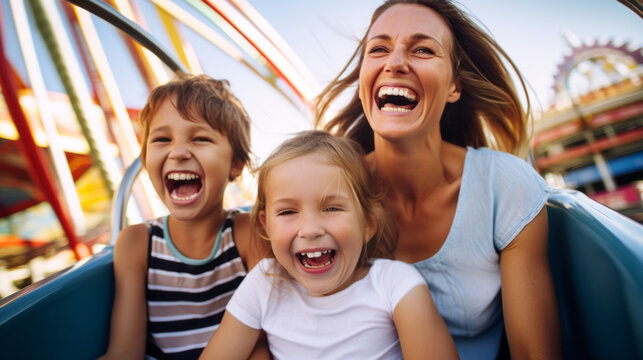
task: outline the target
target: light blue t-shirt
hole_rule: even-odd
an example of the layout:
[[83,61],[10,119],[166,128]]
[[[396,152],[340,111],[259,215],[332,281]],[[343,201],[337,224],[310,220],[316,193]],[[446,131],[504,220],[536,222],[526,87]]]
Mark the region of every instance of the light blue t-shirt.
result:
[[461,359],[495,359],[498,353],[501,336],[504,327],[501,307],[499,254],[541,210],[547,200],[548,188],[543,179],[530,165],[518,157],[486,148],[475,149],[469,147],[466,154],[459,197],[451,229],[441,249],[430,258],[414,264],[428,283],[434,301],[454,338]]

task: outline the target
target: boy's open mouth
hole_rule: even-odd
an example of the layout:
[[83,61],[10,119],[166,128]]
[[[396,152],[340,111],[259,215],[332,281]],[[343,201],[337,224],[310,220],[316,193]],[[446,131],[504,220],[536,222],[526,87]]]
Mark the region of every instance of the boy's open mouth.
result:
[[377,105],[381,111],[392,112],[411,112],[418,103],[416,94],[412,90],[407,88],[383,86],[379,90],[376,99]]
[[296,254],[300,262],[305,268],[312,269],[319,269],[329,265],[333,263],[336,251],[331,249],[327,249],[325,250],[316,251],[308,252],[301,252]]
[[172,199],[182,201],[192,200],[192,199],[196,198],[202,187],[201,179],[199,175],[191,172],[171,172],[166,175],[165,184]]

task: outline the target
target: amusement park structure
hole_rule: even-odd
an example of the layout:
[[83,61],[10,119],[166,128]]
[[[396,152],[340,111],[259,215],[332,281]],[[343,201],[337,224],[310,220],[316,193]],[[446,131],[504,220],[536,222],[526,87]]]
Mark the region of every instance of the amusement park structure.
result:
[[[197,54],[203,41],[216,49],[218,56],[231,60],[237,68],[273,90],[272,94],[305,114],[317,87],[313,78],[276,32],[245,0],[109,0],[0,0],[0,83],[4,102],[0,100],[0,216],[0,298],[0,346],[2,357],[31,359],[52,358],[79,359],[96,358],[106,351],[114,293],[113,240],[124,224],[163,213],[150,189],[138,157],[137,108],[126,106],[125,95],[133,81],[119,82],[124,58],[133,63],[145,91],[170,79],[177,71],[200,73],[206,64]],[[560,312],[563,354],[569,359],[643,358],[643,231],[638,223],[599,203],[604,203],[635,218],[640,210],[643,106],[641,50],[611,43],[583,45],[569,37],[573,53],[564,59],[555,78],[555,104],[536,121],[533,148],[535,165],[551,184],[584,190],[598,202],[570,189],[552,190],[547,205],[549,224],[548,256]],[[65,249],[72,254],[69,267],[44,270],[33,264],[37,257],[51,256]],[[37,217],[37,230],[48,226],[42,213],[52,214],[59,231],[55,235],[16,230],[32,216]],[[26,265],[32,284],[10,294],[15,269]],[[242,181],[228,195],[229,206],[253,200]],[[56,74],[61,91],[50,91],[50,74]],[[120,43],[119,51],[108,51],[107,40]],[[107,29],[99,25],[103,20],[121,30]],[[33,210],[40,204],[49,204],[47,210]],[[639,193],[629,198],[632,187]],[[614,201],[622,192],[625,200]],[[625,2],[638,9],[637,2]]]
[[[0,5],[0,68],[3,100],[0,104],[0,267],[0,297],[93,253],[90,247],[107,243],[109,212],[113,195],[125,169],[135,161],[139,152],[139,133],[136,121],[139,107],[127,104],[138,85],[141,103],[152,88],[169,80],[177,72],[203,73],[205,65],[227,61],[249,79],[271,89],[272,96],[301,113],[309,112],[308,104],[317,90],[316,81],[283,39],[246,0],[129,1],[125,0],[101,1],[1,0]],[[126,212],[126,221],[133,222],[163,214],[164,210],[144,172],[132,187],[133,198]],[[249,205],[253,193],[248,189],[249,175],[245,173],[241,180],[231,184],[226,195],[227,206]],[[16,271],[43,255],[55,254],[69,248],[74,256],[53,269]],[[128,24],[127,30],[118,30],[109,24]],[[217,77],[229,79],[230,70],[218,72]],[[30,273],[28,282],[14,285],[26,273]]]
[[626,43],[618,45],[611,41],[601,43],[583,44],[570,33],[565,33],[572,52],[564,57],[554,78],[554,97],[551,107],[540,116],[535,123],[535,134],[533,146],[536,167],[552,186],[582,190],[595,200],[623,213],[643,223],[643,49],[632,48]]

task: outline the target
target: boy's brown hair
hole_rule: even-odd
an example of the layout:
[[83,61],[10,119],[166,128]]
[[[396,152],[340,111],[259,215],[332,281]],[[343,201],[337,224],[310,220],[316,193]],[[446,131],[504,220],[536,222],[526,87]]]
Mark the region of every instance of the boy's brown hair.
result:
[[144,165],[146,154],[146,144],[149,134],[149,125],[153,117],[165,100],[169,100],[183,118],[193,121],[199,118],[203,119],[214,129],[225,135],[230,143],[235,159],[241,162],[246,166],[250,166],[250,119],[239,100],[232,94],[228,80],[217,80],[205,75],[178,74],[176,78],[167,83],[154,88],[150,94],[146,103],[139,115],[139,120],[142,129],[141,146],[141,159]]

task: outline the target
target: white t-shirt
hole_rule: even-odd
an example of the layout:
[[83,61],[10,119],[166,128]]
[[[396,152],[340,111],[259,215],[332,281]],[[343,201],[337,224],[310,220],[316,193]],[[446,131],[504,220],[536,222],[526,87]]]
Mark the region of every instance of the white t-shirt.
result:
[[273,266],[279,266],[274,259],[264,259],[246,276],[225,309],[241,322],[252,328],[265,330],[273,359],[402,359],[398,335],[392,317],[396,305],[409,291],[417,286],[426,286],[425,281],[413,266],[399,261],[380,259],[374,260],[368,274],[347,288],[335,294],[319,297],[309,296],[304,288],[298,283],[273,274],[277,272]]

